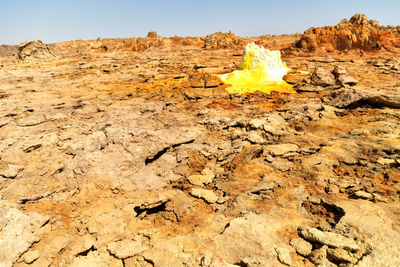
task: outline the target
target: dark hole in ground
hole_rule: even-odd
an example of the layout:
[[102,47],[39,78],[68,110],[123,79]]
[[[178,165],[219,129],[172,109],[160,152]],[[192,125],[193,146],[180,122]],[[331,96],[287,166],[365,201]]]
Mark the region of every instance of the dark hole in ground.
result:
[[144,258],[144,261],[152,265],[153,267],[155,265],[153,261],[149,259]]
[[239,262],[234,264],[235,265],[242,267],[246,267],[250,266],[242,261]]
[[228,227],[230,227],[230,223],[227,223],[224,228],[222,232],[219,234],[223,234]]
[[167,147],[163,149],[158,152],[152,157],[147,157],[145,160],[145,165],[147,165],[157,160],[158,159],[168,151],[170,147]]
[[140,206],[135,207],[134,210],[137,213],[136,217],[141,216],[139,215],[146,211],[146,215],[149,215],[157,213],[164,211],[166,211],[166,205],[167,201],[165,202],[163,202],[156,206],[151,208],[140,208]]
[[77,254],[76,253],[76,257],[81,256],[86,256],[88,255],[90,251],[94,251],[96,250],[93,245],[90,247],[90,248]]
[[56,174],[57,174],[62,172],[66,169],[63,167],[62,167],[58,169],[53,173]]
[[80,103],[78,103],[78,104],[71,107],[74,109],[79,109],[84,107],[84,104]]

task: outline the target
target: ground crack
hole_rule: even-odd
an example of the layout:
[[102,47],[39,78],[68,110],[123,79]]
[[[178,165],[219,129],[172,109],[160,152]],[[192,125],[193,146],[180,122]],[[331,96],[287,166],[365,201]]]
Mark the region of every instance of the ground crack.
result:
[[194,139],[191,139],[191,140],[175,144],[165,147],[162,150],[158,151],[155,155],[146,157],[145,161],[145,165],[146,165],[150,164],[158,159],[166,153],[172,148],[175,148],[181,145],[193,143],[194,141]]

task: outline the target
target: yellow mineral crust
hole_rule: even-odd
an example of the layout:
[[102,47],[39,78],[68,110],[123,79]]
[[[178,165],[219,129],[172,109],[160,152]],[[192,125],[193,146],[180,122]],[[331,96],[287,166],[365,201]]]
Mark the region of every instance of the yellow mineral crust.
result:
[[255,44],[256,43],[250,43],[246,45],[239,68],[230,73],[222,75],[220,77],[224,83],[232,85],[226,89],[229,93],[242,94],[249,93],[253,93],[256,91],[260,91],[269,94],[273,91],[279,92],[294,93],[293,87],[283,80],[283,76],[290,70],[281,59],[281,55],[279,50],[271,51]]

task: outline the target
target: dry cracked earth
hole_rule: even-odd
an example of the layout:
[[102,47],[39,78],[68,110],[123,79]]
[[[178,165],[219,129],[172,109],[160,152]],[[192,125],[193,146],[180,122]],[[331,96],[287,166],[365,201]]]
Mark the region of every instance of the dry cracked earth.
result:
[[[238,67],[243,46],[221,49],[207,49],[194,46],[176,47],[172,45],[147,49],[139,52],[56,50],[54,58],[44,60],[15,60],[9,55],[0,59],[0,266],[329,266],[400,266],[400,260],[400,78],[400,55],[392,52],[309,54],[283,55],[291,69],[310,71],[311,75],[294,73],[285,78],[297,89],[295,94],[268,94],[229,95],[216,75],[228,72]],[[270,47],[283,48],[299,36],[270,37]]]

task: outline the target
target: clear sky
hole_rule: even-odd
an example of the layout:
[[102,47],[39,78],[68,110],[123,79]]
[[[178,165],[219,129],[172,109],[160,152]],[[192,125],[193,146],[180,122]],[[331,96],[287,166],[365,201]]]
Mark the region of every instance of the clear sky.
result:
[[218,31],[227,31],[231,30],[236,34],[242,36],[255,36],[265,34],[276,34],[302,32],[312,26],[336,25],[342,18],[349,18],[355,13],[364,13],[371,19],[376,19],[383,25],[400,25],[400,0],[283,0],[279,1],[255,0],[140,0],[0,0],[0,44],[16,44],[25,40],[42,40],[47,43],[69,40],[114,37],[129,37],[146,36],[148,31],[155,30],[162,36],[201,36]]

